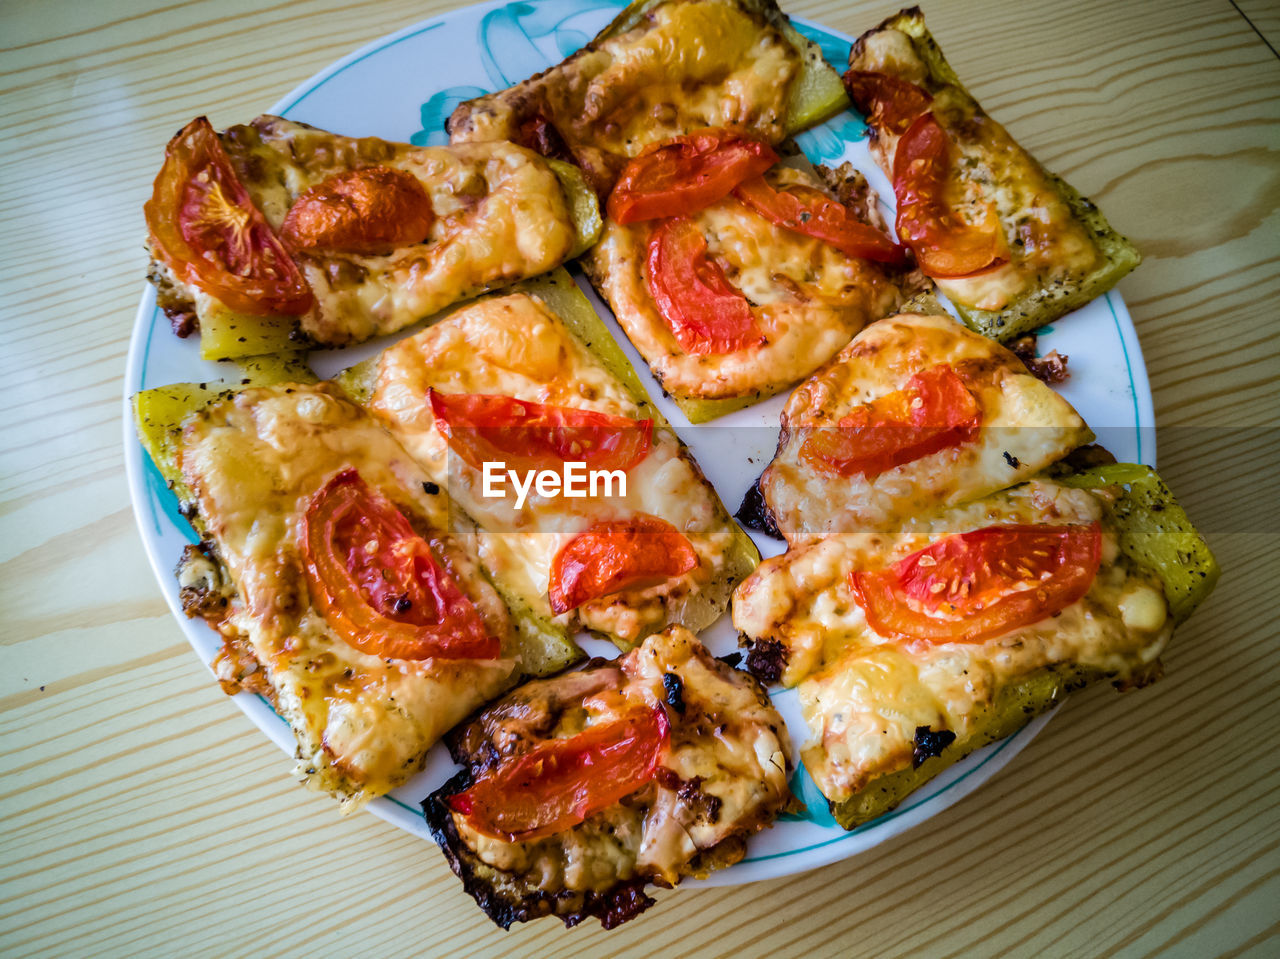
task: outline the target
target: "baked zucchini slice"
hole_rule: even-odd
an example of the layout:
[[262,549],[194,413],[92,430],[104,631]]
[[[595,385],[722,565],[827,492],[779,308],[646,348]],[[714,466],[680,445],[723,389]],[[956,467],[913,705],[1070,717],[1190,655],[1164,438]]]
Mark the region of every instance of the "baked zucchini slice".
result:
[[[824,62],[819,47],[801,35],[772,0],[635,0],[585,46],[561,62],[515,86],[459,104],[445,125],[454,143],[512,140],[548,156],[573,159],[601,198],[607,195],[623,164],[647,144],[709,126],[731,126],[774,145],[848,107],[848,100],[837,73]],[[731,81],[735,92],[732,98],[711,95]]]
[[[970,96],[927,28],[920,8],[911,8],[894,15],[858,39],[851,52],[850,65],[853,70],[883,73],[922,86],[933,97],[931,109],[952,137],[952,153],[960,155],[954,167],[969,187],[995,203],[1008,243],[1009,263],[977,276],[935,281],[966,324],[976,331],[1001,341],[1013,339],[1052,321],[1106,293],[1142,260],[1131,242],[1113,229],[1096,205],[1036,161]],[[891,179],[898,135],[871,125],[872,154]]]
[[[274,358],[263,358],[246,377],[250,382],[233,385],[222,383],[197,383],[175,384],[141,391],[132,398],[136,428],[140,442],[179,501],[181,510],[203,540],[205,533],[204,524],[194,506],[194,497],[185,482],[177,460],[178,441],[184,422],[191,416],[215,401],[227,398],[242,389],[294,382],[311,384],[317,381],[308,371],[282,365]],[[553,628],[485,572],[486,577],[508,606],[513,630],[518,639],[524,676],[545,676],[558,672],[583,658],[583,652],[564,631]],[[474,531],[474,522],[455,506],[450,510],[454,520],[454,532],[464,535]],[[221,582],[230,582],[230,576],[217,557],[216,550],[206,550],[205,554],[217,567]]]
[[[648,600],[663,605],[661,621],[656,610],[635,614],[643,624],[613,631],[584,618],[585,628],[604,636],[625,650],[666,625],[679,625],[696,632],[707,627],[724,613],[733,589],[760,561],[753,542],[732,519],[699,470],[689,451],[653,404],[624,353],[573,279],[563,268],[453,308],[435,318],[419,343],[408,339],[338,374],[334,380],[353,400],[376,414],[437,483],[451,486],[460,509],[469,511],[493,559],[488,568],[493,581],[513,609],[518,606],[543,633],[567,636],[570,626],[556,621],[543,593],[535,594],[539,580],[526,570],[542,568],[518,539],[506,544],[503,537],[538,529],[527,522],[528,505],[514,525],[504,508],[491,510],[477,498],[468,481],[449,472],[447,459],[441,461],[433,426],[423,427],[410,415],[401,421],[397,410],[382,408],[375,401],[379,380],[386,370],[422,369],[422,375],[435,375],[451,347],[431,335],[456,315],[470,332],[451,336],[495,337],[495,344],[522,339],[528,319],[509,304],[513,294],[524,294],[538,301],[560,321],[568,336],[556,342],[561,363],[582,362],[574,357],[588,356],[602,367],[636,408],[636,417],[654,420],[654,441],[690,467],[679,474],[704,491],[713,518],[699,527],[709,538],[729,537],[727,548],[716,548],[717,565],[714,576],[696,580],[696,587],[681,595]],[[518,368],[522,361],[502,355],[491,368],[497,385],[473,391],[502,394],[508,380],[502,370]],[[463,315],[490,301],[497,303],[492,319],[486,314]],[[416,373],[408,374],[415,390],[428,383]],[[459,381],[441,377],[442,392],[468,392],[442,385]],[[477,353],[467,353],[469,364],[486,363]],[[615,603],[624,623],[627,603]],[[525,305],[533,319],[547,316]],[[560,523],[565,517],[553,512],[551,522]],[[401,358],[388,363],[385,358],[393,354]]]
[[[1183,622],[1208,596],[1221,574],[1211,550],[1159,476],[1150,467],[1133,464],[1111,464],[1053,478],[1056,483],[1101,492],[1109,521],[1118,532],[1120,549],[1134,563],[1151,571],[1161,582],[1173,622]],[[950,730],[917,729],[915,760],[912,766],[875,778],[847,801],[831,804],[832,815],[845,829],[852,829],[893,809],[908,795],[970,753],[1015,733],[1037,716],[1060,704],[1067,693],[1114,676],[1105,670],[1081,664],[1055,664],[998,689],[972,725],[972,733],[958,740]],[[1158,679],[1163,671],[1158,658],[1115,685],[1122,689],[1136,688]]]

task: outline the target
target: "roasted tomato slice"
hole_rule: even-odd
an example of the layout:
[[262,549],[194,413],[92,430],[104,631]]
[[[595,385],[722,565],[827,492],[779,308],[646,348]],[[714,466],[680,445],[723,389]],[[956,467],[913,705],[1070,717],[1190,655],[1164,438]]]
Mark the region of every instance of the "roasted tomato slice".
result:
[[552,565],[549,588],[550,606],[556,614],[568,612],[590,600],[626,589],[650,586],[687,573],[699,564],[698,557],[691,543],[671,523],[642,513],[624,520],[598,522],[567,543],[556,556]]
[[593,813],[610,806],[652,782],[669,741],[669,722],[662,705],[638,709],[617,720],[598,723],[571,737],[544,741],[488,771],[464,791],[447,798],[450,808],[464,817],[468,825],[481,834],[510,842],[525,841],[561,832],[580,823]]
[[495,659],[500,653],[499,639],[490,636],[478,611],[433,554],[429,544],[414,532],[406,518],[384,494],[368,486],[353,468],[337,473],[310,501],[305,517],[304,544],[305,569],[313,601],[330,625],[350,646],[373,656],[405,660],[442,659]]
[[724,129],[707,129],[648,147],[625,166],[606,204],[608,216],[620,224],[694,213],[729,195],[738,184],[762,173],[778,161],[778,154],[768,145]]
[[647,286],[657,308],[680,345],[687,353],[703,355],[731,353],[760,342],[761,337],[747,300],[728,280],[720,266],[710,259],[705,238],[689,218],[677,217],[663,221],[653,231],[649,240],[647,260]]
[[212,126],[205,117],[195,118],[167,144],[164,164],[144,210],[154,252],[181,281],[201,289],[235,311],[256,315],[273,314],[299,315],[309,310],[315,300],[302,274],[238,178]]
[[1095,579],[1100,564],[1101,532],[1097,522],[1090,525],[999,525],[947,537],[883,569],[851,573],[851,587],[858,604],[864,609],[868,625],[880,635],[909,640],[978,643],[1053,616],[1085,595]]
[[639,420],[587,410],[546,405],[505,396],[482,394],[443,394],[431,389],[428,397],[438,428],[448,441],[450,448],[472,467],[480,470],[486,461],[504,461],[509,469],[557,469],[565,461],[584,462],[599,469],[628,470],[645,458],[651,445],[653,420]]
[[747,206],[779,226],[820,240],[853,257],[898,265],[905,262],[904,249],[877,229],[858,220],[846,206],[812,188],[796,186],[777,191],[760,175],[735,187],[734,195]]
[[1008,249],[1001,223],[993,205],[987,205],[982,222],[970,222],[960,217],[949,201],[951,161],[950,139],[930,111],[915,120],[899,140],[894,158],[893,183],[897,204],[896,226],[899,237],[913,250],[922,270],[930,276],[940,278],[960,278],[985,272],[1008,261]]
[[933,98],[925,89],[904,80],[881,72],[850,70],[843,77],[845,87],[856,108],[867,117],[871,127],[898,135],[905,133],[915,119],[930,108]]
[[290,249],[339,253],[375,254],[388,252],[400,246],[424,242],[435,219],[430,197],[418,178],[404,170],[374,166],[334,174],[301,194],[290,208],[281,226],[281,239]]
[[979,405],[958,374],[948,365],[940,364],[912,376],[904,389],[884,395],[854,410],[839,421],[838,427],[819,427],[810,432],[801,447],[800,456],[807,463],[822,471],[848,477],[858,475],[871,479],[896,467],[968,441],[976,433],[982,415]]

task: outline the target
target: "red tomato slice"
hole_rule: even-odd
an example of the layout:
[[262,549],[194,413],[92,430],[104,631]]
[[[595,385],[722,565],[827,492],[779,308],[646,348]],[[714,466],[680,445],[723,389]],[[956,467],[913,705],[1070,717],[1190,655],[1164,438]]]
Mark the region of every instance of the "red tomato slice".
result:
[[659,518],[638,513],[630,519],[598,522],[567,543],[553,560],[548,594],[551,607],[556,614],[565,613],[592,599],[630,588],[639,588],[658,584],[691,571],[700,563],[692,544],[671,524]]
[[882,570],[851,573],[851,587],[858,604],[863,608],[869,626],[881,635],[908,640],[978,643],[1052,616],[1085,596],[1097,575],[1101,552],[1101,534],[1098,522],[1090,525],[998,525],[944,538]]
[[313,305],[314,297],[302,274],[238,178],[214,130],[206,117],[198,117],[177,134],[166,147],[165,161],[155,181],[151,199],[143,206],[154,252],[181,281],[203,290],[233,310],[254,315],[273,314],[302,315]]
[[484,835],[510,842],[525,841],[561,832],[583,822],[590,814],[610,806],[652,782],[669,741],[669,722],[663,706],[658,705],[617,720],[594,724],[575,736],[539,742],[527,752],[507,760],[480,777],[467,789],[446,799],[451,809],[465,817],[469,826]]
[[658,310],[682,348],[688,353],[701,355],[730,353],[761,342],[761,337],[747,300],[728,280],[719,266],[709,259],[706,239],[688,218],[676,217],[664,221],[654,228],[649,240],[647,262],[647,286]]
[[820,240],[853,257],[898,265],[905,262],[904,249],[875,228],[856,219],[847,207],[812,188],[797,185],[778,192],[761,176],[744,182],[734,189],[734,195],[747,206],[779,226]]
[[899,236],[913,251],[923,271],[933,278],[961,278],[990,270],[1008,261],[1008,249],[1001,224],[993,206],[989,205],[982,223],[971,223],[960,218],[947,199],[951,168],[950,139],[930,111],[915,120],[898,142],[894,160],[893,182],[897,205],[896,227]]
[[729,195],[738,184],[763,172],[778,162],[779,157],[769,145],[723,129],[707,129],[648,147],[625,166],[606,204],[608,216],[620,224],[694,213]]
[[629,470],[645,457],[651,445],[653,420],[639,420],[587,410],[546,405],[505,396],[484,394],[443,394],[429,388],[428,397],[438,428],[448,441],[451,449],[473,468],[482,469],[485,461],[503,461],[509,469],[556,469],[565,461],[585,462],[599,469]]
[[847,477],[857,475],[871,479],[896,467],[968,441],[977,431],[982,415],[976,399],[953,369],[944,363],[913,375],[904,389],[879,397],[842,418],[837,428],[815,428],[804,441],[799,455],[805,462],[825,472]]
[[354,469],[347,469],[335,475],[311,500],[305,516],[304,547],[305,568],[313,601],[336,632],[354,648],[377,657],[406,660],[441,659],[496,659],[500,652],[499,639],[490,636],[477,609],[434,556],[428,543],[414,532],[406,518],[383,493],[368,486]]
[[335,174],[302,193],[291,206],[281,226],[280,238],[290,249],[344,253],[385,253],[399,246],[424,242],[435,219],[429,195],[417,177],[398,169],[375,166]]
[[934,98],[926,90],[905,80],[883,73],[870,71],[850,70],[843,77],[845,87],[856,108],[867,117],[870,125],[877,129],[900,135],[905,132],[916,118],[929,109]]

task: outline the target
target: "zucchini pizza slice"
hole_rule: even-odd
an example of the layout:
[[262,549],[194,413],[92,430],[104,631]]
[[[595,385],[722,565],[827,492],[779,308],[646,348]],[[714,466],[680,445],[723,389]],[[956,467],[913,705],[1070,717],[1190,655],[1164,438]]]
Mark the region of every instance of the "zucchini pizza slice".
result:
[[732,127],[772,145],[844,109],[849,103],[835,71],[825,63],[818,47],[799,34],[772,0],[635,0],[591,42],[559,64],[508,89],[465,102],[450,117],[446,125],[453,143],[508,140],[578,165],[602,198],[607,195],[624,164],[649,144],[705,127]]
[[891,532],[844,533],[803,544],[763,563],[734,594],[733,619],[750,651],[747,666],[760,679],[796,688],[810,735],[801,758],[841,825],[850,829],[891,809],[913,790],[974,749],[1014,732],[1075,688],[1105,679],[1123,689],[1143,685],[1161,675],[1159,659],[1175,628],[1211,590],[1218,573],[1212,554],[1153,471],[1141,466],[1116,464],[1052,479],[1044,476],[973,502],[905,520]]
[[330,384],[285,382],[233,391],[193,385],[157,388],[134,397],[141,439],[203,539],[188,548],[176,571],[184,611],[205,620],[224,640],[213,668],[228,693],[245,690],[263,695],[291,727],[297,740],[297,774],[312,786],[337,796],[346,812],[398,786],[420,769],[429,748],[454,724],[533,670],[550,673],[582,655],[561,636],[554,644],[520,629],[464,541],[452,532],[448,497],[374,419]]
[[338,381],[385,425],[422,467],[475,522],[479,559],[508,596],[554,633],[582,627],[605,635],[625,650],[671,623],[702,630],[725,612],[732,589],[759,561],[754,545],[730,517],[687,448],[653,408],[610,335],[568,273],[558,271],[507,294],[483,298],[339,376]]
[[[971,331],[947,316],[909,311],[878,321],[859,333],[834,360],[795,389],[783,410],[778,450],[758,485],[773,523],[791,545],[840,533],[892,528],[903,516],[924,514],[984,496],[1028,479],[1094,438],[1092,433],[1067,401],[1030,373],[1019,358],[995,342]],[[930,309],[923,299],[914,302],[917,309]]]
[[423,802],[427,822],[466,891],[501,928],[551,914],[570,926],[594,915],[607,930],[639,914],[655,902],[644,891],[649,884],[670,888],[688,876],[701,877],[743,859],[747,840],[795,803],[788,786],[789,744],[782,719],[754,678],[713,658],[689,631],[671,626],[616,661],[593,660],[583,669],[521,686],[448,735],[452,755],[465,769]]
[[912,7],[888,19],[856,41],[844,81],[855,104],[869,119],[872,155],[891,180],[897,200],[896,234],[913,249],[918,262],[971,328],[1003,342],[1033,330],[1105,293],[1141,261],[1133,244],[1112,229],[1097,207],[1063,180],[1043,168],[965,89],[926,27],[922,11]]
[[171,140],[145,211],[157,301],[181,336],[199,328],[204,359],[223,359],[320,346],[341,346],[399,330],[459,300],[549,270],[595,241],[600,221],[594,196],[576,168],[506,142],[421,148],[371,137],[349,138],[270,115],[217,134],[204,116],[192,121]]
[[580,262],[661,385],[693,422],[702,422],[776,393],[819,368],[868,323],[894,310],[904,298],[903,251],[886,233],[873,194],[861,175],[848,165],[826,176],[782,162],[772,149],[735,131],[707,129],[651,147],[629,163],[609,197],[602,238]]

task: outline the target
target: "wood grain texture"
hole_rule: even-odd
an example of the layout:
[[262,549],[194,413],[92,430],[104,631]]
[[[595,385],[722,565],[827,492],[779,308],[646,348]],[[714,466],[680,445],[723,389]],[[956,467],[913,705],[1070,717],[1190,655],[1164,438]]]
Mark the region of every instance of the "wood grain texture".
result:
[[[1280,335],[1280,61],[1258,35],[1278,39],[1274,4],[1210,2],[926,2],[930,25],[971,90],[1046,164],[1096,200],[1147,257],[1121,287],[1138,327],[1155,396],[1162,472],[1214,544],[1225,573],[1216,594],[1175,639],[1161,684],[1123,696],[1099,689],[1078,696],[1000,776],[940,816],[864,855],[818,872],[739,888],[664,893],[647,916],[612,933],[540,923],[500,934],[477,912],[434,849],[365,814],[340,820],[330,801],[290,782],[288,762],[219,691],[165,609],[135,532],[122,468],[121,376],[144,267],[141,208],[167,138],[192,116],[208,112],[220,126],[252,117],[305,77],[373,38],[449,8],[448,2],[79,3],[55,0],[0,7],[0,249],[5,267],[0,276],[0,615],[0,953],[23,955],[222,956],[230,955],[671,956],[1259,956],[1280,954],[1280,696],[1275,603],[1280,572]],[[785,8],[856,35],[893,11],[870,3],[798,0]]]

